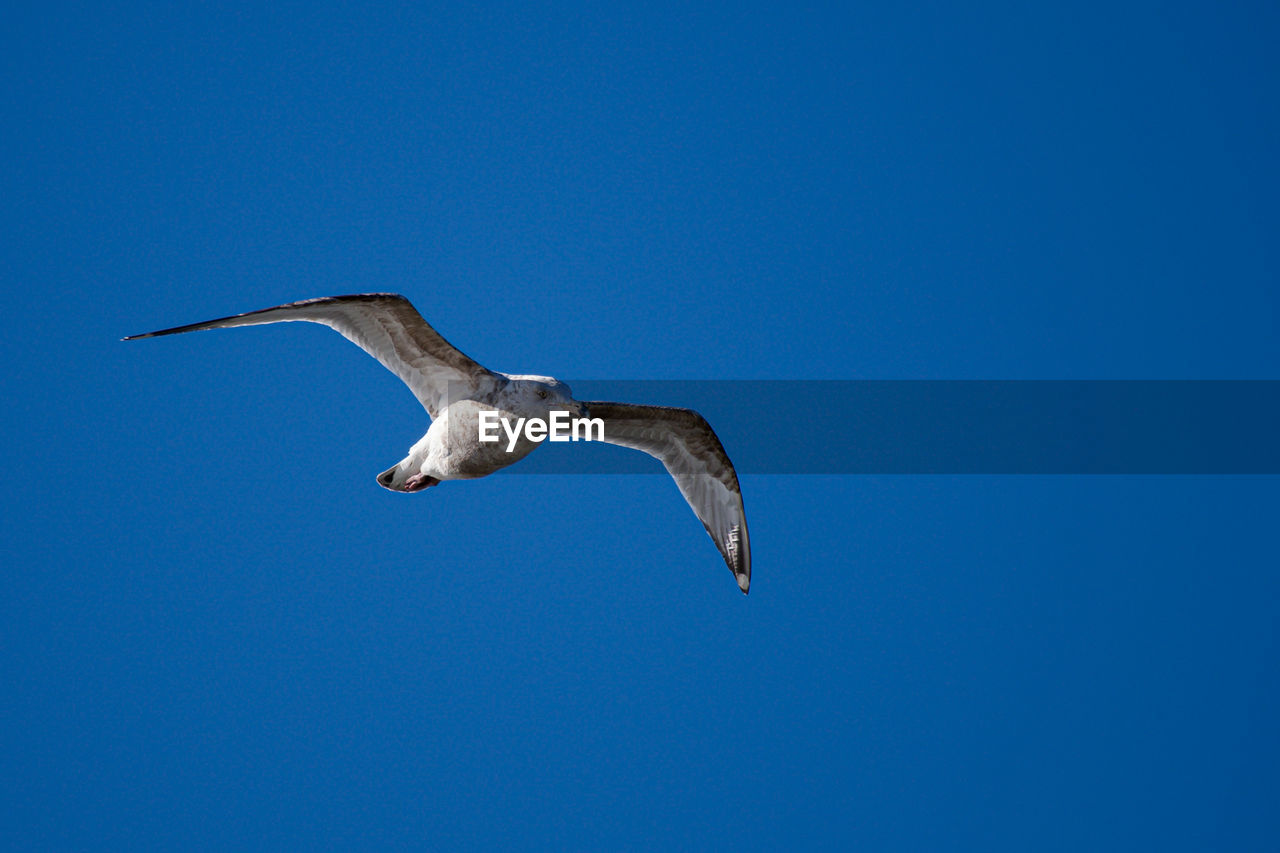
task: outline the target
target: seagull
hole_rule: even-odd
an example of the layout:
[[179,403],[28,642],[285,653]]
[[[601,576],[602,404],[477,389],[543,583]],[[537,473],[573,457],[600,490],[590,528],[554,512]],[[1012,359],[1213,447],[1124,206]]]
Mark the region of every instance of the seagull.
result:
[[203,330],[299,321],[316,323],[332,328],[376,359],[408,386],[432,420],[429,428],[404,459],[376,477],[378,484],[395,492],[417,492],[445,481],[481,478],[518,461],[540,445],[526,429],[508,441],[481,440],[483,423],[495,412],[510,423],[538,418],[545,423],[556,410],[602,422],[604,442],[643,451],[662,463],[716,545],[744,595],[749,589],[751,570],[750,548],[742,496],[736,473],[718,437],[702,415],[689,409],[598,401],[578,402],[566,384],[548,376],[508,374],[490,371],[465,355],[434,330],[403,295],[372,293],[310,299],[208,321],[127,337],[132,340]]

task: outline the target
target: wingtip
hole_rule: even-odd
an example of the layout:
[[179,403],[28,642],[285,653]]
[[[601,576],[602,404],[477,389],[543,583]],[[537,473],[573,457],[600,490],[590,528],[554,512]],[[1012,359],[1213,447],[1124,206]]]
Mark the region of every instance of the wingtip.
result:
[[739,574],[735,576],[741,592],[745,595],[749,594],[750,579],[749,575],[743,574]]

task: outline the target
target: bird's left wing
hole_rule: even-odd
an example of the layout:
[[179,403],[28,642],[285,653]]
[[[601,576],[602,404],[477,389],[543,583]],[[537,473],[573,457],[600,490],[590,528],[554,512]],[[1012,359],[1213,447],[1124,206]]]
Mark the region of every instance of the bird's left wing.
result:
[[395,294],[360,294],[311,299],[209,321],[129,337],[124,340],[131,340],[193,331],[295,321],[313,322],[332,328],[370,354],[405,383],[434,419],[448,404],[449,397],[470,396],[486,381],[496,381],[500,378],[459,351],[427,324],[406,298]]
[[589,417],[603,419],[605,442],[642,451],[660,460],[717,546],[744,594],[748,592],[751,574],[750,546],[742,497],[736,473],[720,441],[706,420],[697,412],[687,409],[604,402],[585,402]]

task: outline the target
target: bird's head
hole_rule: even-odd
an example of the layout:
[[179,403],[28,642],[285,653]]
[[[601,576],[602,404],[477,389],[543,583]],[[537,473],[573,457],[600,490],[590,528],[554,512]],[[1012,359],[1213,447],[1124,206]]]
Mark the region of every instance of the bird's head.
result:
[[584,417],[587,413],[584,405],[573,399],[572,390],[567,384],[551,377],[531,375],[514,375],[509,377],[508,392],[520,410],[544,416],[551,411],[566,411],[577,417]]

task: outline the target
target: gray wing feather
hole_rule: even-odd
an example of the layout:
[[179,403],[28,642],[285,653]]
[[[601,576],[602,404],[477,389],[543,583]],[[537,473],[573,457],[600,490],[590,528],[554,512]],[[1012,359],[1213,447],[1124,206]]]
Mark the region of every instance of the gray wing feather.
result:
[[370,354],[405,383],[433,419],[447,404],[453,382],[452,396],[471,395],[485,382],[497,377],[452,346],[430,326],[404,297],[396,294],[360,294],[306,300],[209,321],[124,338],[129,340],[202,330],[297,321],[319,323],[335,330]]
[[678,486],[682,494],[716,544],[744,594],[748,591],[751,573],[750,547],[742,496],[735,470],[716,434],[701,415],[689,409],[624,404],[610,402],[585,402],[590,416],[604,421],[604,440],[608,443],[640,450],[661,461]]

